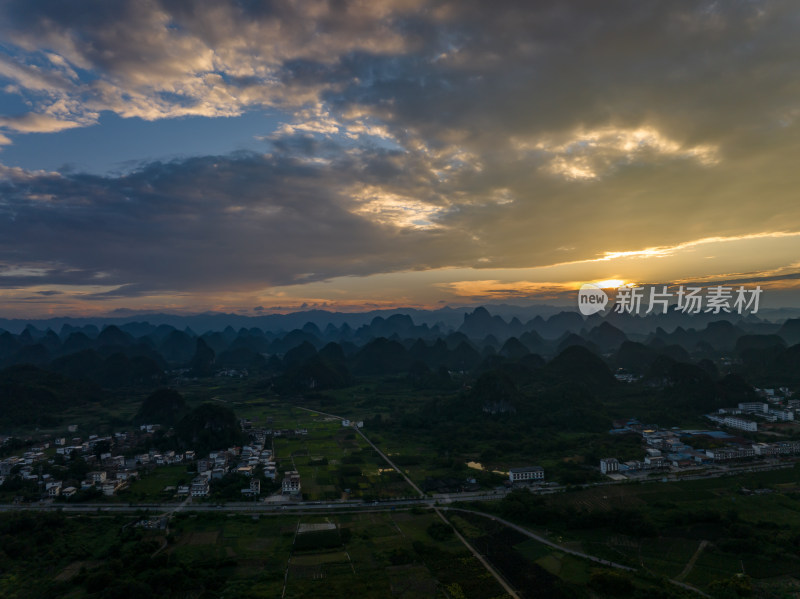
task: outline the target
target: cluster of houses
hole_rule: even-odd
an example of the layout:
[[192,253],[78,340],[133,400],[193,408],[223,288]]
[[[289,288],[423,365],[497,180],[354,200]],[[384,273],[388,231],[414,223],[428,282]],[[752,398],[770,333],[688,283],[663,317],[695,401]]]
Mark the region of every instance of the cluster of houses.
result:
[[[142,468],[153,468],[166,465],[196,462],[197,475],[190,484],[176,487],[177,494],[203,498],[210,494],[210,482],[232,472],[251,477],[250,484],[241,491],[244,496],[259,496],[261,492],[261,479],[252,476],[260,465],[266,478],[276,479],[276,467],[271,450],[264,447],[273,432],[269,430],[254,430],[249,419],[241,422],[242,430],[248,432],[252,441],[249,445],[210,452],[207,458],[198,459],[194,450],[182,452],[170,451],[159,452],[154,450],[126,457],[122,454],[137,446],[161,427],[155,424],[143,425],[133,433],[119,432],[109,436],[91,435],[85,440],[80,437],[59,437],[31,448],[20,455],[12,456],[0,461],[0,486],[13,473],[28,481],[37,482],[48,497],[55,498],[60,496],[68,498],[76,494],[79,490],[98,489],[106,496],[113,496],[126,488]],[[92,468],[83,481],[69,485],[42,471],[46,465],[55,463],[52,450],[66,462],[80,457]],[[300,485],[298,480],[286,491],[293,494],[299,493]],[[307,431],[274,431],[279,434],[303,434]],[[69,432],[77,432],[77,426],[70,425]]]
[[46,452],[50,447],[50,443],[46,442],[27,451],[21,456],[12,456],[0,461],[0,485],[4,484],[7,479],[15,473],[25,481],[32,481],[40,484],[47,495],[51,497],[57,497],[61,495],[68,497],[73,495],[78,491],[75,486],[64,487],[63,481],[57,480],[51,475],[46,473],[41,473],[41,462],[46,459]]
[[[719,431],[660,430],[655,425],[643,425],[634,419],[626,422],[621,426],[616,427],[612,432],[623,431],[640,433],[645,447],[645,455],[642,460],[620,462],[617,458],[609,457],[600,460],[599,467],[602,473],[614,477],[621,474],[672,469],[685,469],[729,461],[766,456],[770,457],[800,454],[800,441],[782,441],[770,443],[757,443]],[[688,437],[693,437],[713,440],[724,446],[708,449],[696,449],[682,440]]]
[[[195,463],[197,473],[190,483],[167,488],[179,496],[201,498],[210,496],[212,481],[231,473],[237,473],[250,478],[248,486],[240,490],[243,497],[257,497],[261,495],[261,478],[254,475],[258,469],[268,479],[276,480],[278,475],[272,451],[269,447],[273,437],[303,436],[308,434],[307,429],[285,429],[257,428],[251,420],[240,420],[241,429],[251,437],[248,445],[212,451],[205,457],[199,458],[193,450],[183,452],[169,451],[160,452],[153,450],[127,457],[161,427],[157,424],[145,424],[130,433],[122,432],[107,436],[90,435],[87,439],[76,436],[51,439],[18,455],[0,460],[0,486],[10,476],[17,475],[28,481],[38,482],[44,496],[69,498],[81,490],[97,489],[107,496],[113,496],[128,487],[142,469],[149,469],[172,464]],[[54,454],[62,457],[65,463],[79,458],[85,461],[91,469],[82,481],[65,481],[42,470],[56,470],[47,466],[57,463]],[[284,473],[281,488],[282,494],[293,497],[301,495],[300,475],[295,469]],[[347,422],[345,426],[362,427],[364,422]],[[77,425],[70,425],[69,433],[77,433]]]
[[621,368],[620,367],[614,375],[617,381],[627,383],[631,383],[636,382],[642,379],[642,375],[636,375],[628,372]]
[[789,422],[794,421],[800,406],[800,400],[794,399],[785,399],[780,396],[776,396],[773,389],[764,389],[760,390],[768,401],[742,402],[735,408],[721,408],[715,413],[707,414],[706,418],[722,426],[750,432],[758,432],[758,421],[771,422]]
[[[129,483],[138,476],[138,472],[142,467],[168,465],[195,460],[195,451],[178,452],[170,451],[160,453],[153,450],[126,458],[121,452],[134,446],[145,436],[152,433],[157,427],[145,424],[137,433],[119,432],[109,436],[90,435],[85,441],[80,437],[59,437],[31,448],[19,456],[12,456],[0,461],[0,486],[4,483],[6,478],[15,472],[24,480],[38,482],[50,498],[62,496],[68,498],[74,495],[80,490],[98,489],[106,496],[111,496],[128,487]],[[67,485],[50,474],[41,472],[46,463],[54,463],[52,447],[56,456],[62,456],[65,462],[81,457],[92,469],[77,485]],[[77,429],[71,426],[71,433]],[[112,446],[118,453],[112,453]]]
[[210,492],[210,484],[212,480],[219,479],[232,472],[246,476],[251,478],[249,485],[241,491],[244,496],[259,496],[261,492],[261,480],[252,476],[259,465],[263,468],[264,476],[274,480],[276,476],[276,467],[271,450],[264,447],[265,435],[254,435],[255,440],[243,447],[231,447],[226,450],[211,451],[207,458],[197,459],[197,475],[189,485],[182,485],[177,487],[177,495],[190,495],[194,497],[207,497]]

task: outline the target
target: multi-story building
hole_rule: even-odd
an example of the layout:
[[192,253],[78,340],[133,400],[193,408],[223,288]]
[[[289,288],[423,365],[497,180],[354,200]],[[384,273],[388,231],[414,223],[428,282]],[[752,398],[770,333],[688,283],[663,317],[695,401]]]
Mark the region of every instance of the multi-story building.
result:
[[756,422],[736,416],[727,416],[723,419],[722,424],[729,427],[750,432],[755,432],[758,430],[758,426]]
[[769,411],[769,406],[767,403],[759,402],[743,402],[738,404],[738,409],[745,413],[765,413]]
[[536,482],[544,480],[544,471],[542,467],[538,466],[531,466],[527,467],[510,469],[509,474],[509,478],[512,483],[525,483]]
[[296,495],[300,493],[301,489],[300,474],[296,471],[286,471],[284,474],[284,478],[282,482],[282,493],[285,494]]
[[776,420],[781,421],[794,421],[794,411],[790,409],[772,409],[768,411],[770,415],[774,415]]
[[619,471],[619,461],[615,458],[606,458],[600,460],[600,469],[603,474],[613,473]]
[[199,476],[193,479],[190,487],[191,497],[204,497],[208,496],[210,490],[208,478],[201,476]]

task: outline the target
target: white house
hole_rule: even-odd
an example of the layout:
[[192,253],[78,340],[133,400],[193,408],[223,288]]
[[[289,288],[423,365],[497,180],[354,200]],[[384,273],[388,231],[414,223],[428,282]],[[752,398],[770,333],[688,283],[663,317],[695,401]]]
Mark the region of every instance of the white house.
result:
[[758,426],[756,422],[735,416],[726,416],[723,420],[722,424],[725,426],[750,432],[755,432],[758,430]]
[[250,482],[249,487],[241,490],[242,494],[249,495],[260,495],[261,491],[261,484],[259,479],[253,478]]
[[300,493],[301,489],[300,474],[296,471],[286,471],[284,474],[284,478],[282,482],[282,493],[287,494],[296,495]]
[[204,497],[208,496],[210,488],[208,479],[205,477],[196,477],[191,484],[191,497]]
[[769,456],[777,455],[781,452],[778,446],[774,444],[760,443],[752,445],[756,455]]
[[767,403],[759,402],[743,402],[738,404],[738,408],[743,412],[748,413],[765,413],[769,411],[769,407]]
[[105,496],[113,496],[122,483],[119,481],[110,480],[102,483],[102,491]]
[[46,483],[45,489],[47,492],[48,496],[52,497],[56,497],[60,495],[62,490],[62,481],[55,481]]
[[104,471],[92,471],[94,472],[89,472],[87,476],[89,480],[96,484],[101,484],[106,482],[107,477],[107,473]]
[[603,474],[606,474],[619,471],[619,461],[615,458],[606,458],[600,460],[600,469]]
[[655,456],[647,455],[644,459],[644,463],[651,468],[659,468],[665,465],[664,456]]
[[509,478],[512,483],[535,482],[544,480],[544,471],[542,467],[538,466],[531,466],[527,467],[510,469],[509,474]]
[[789,409],[781,410],[776,409],[772,409],[768,412],[771,414],[774,414],[777,420],[784,421],[794,421],[794,411]]

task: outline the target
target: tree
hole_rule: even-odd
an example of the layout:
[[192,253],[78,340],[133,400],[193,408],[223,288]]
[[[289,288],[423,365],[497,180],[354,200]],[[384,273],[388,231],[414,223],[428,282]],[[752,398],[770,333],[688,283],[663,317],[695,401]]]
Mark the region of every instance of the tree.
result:
[[190,363],[190,373],[194,376],[210,376],[214,374],[215,362],[215,351],[208,346],[203,338],[197,338],[195,353]]
[[187,412],[187,406],[185,400],[181,394],[175,390],[166,388],[156,390],[145,399],[134,419],[134,424],[160,424],[166,427],[174,426]]
[[626,597],[630,596],[633,590],[633,584],[629,576],[621,573],[609,570],[594,570],[590,576],[589,587],[598,592],[614,596],[622,596]]
[[110,453],[111,449],[111,443],[107,440],[103,440],[95,443],[94,446],[94,455],[100,460],[101,455],[106,453]]

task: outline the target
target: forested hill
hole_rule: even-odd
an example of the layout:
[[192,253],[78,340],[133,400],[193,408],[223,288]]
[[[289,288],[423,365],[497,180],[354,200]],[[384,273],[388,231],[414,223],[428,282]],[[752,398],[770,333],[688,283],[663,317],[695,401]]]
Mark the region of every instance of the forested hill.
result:
[[[583,317],[571,311],[528,320],[507,319],[481,308],[463,314],[459,327],[421,324],[408,315],[377,316],[355,329],[347,323],[320,328],[311,321],[289,332],[249,328],[198,331],[140,322],[99,327],[63,325],[58,332],[29,325],[18,333],[0,331],[0,360],[3,407],[0,423],[26,425],[51,419],[67,405],[97,401],[105,390],[131,388],[158,389],[177,377],[200,378],[230,375],[254,379],[258,388],[282,395],[317,393],[349,386],[369,377],[400,377],[415,388],[454,390],[458,385],[499,391],[497,400],[473,398],[487,414],[523,410],[532,397],[543,397],[562,384],[581,385],[593,396],[606,393],[615,384],[614,373],[625,372],[677,405],[706,410],[753,397],[753,387],[800,387],[800,319],[774,323],[751,317],[726,320],[699,314],[694,326],[658,326],[648,333],[647,319],[618,315]],[[688,316],[669,314],[654,322],[686,321]],[[480,378],[488,374],[498,377],[490,384]]]

